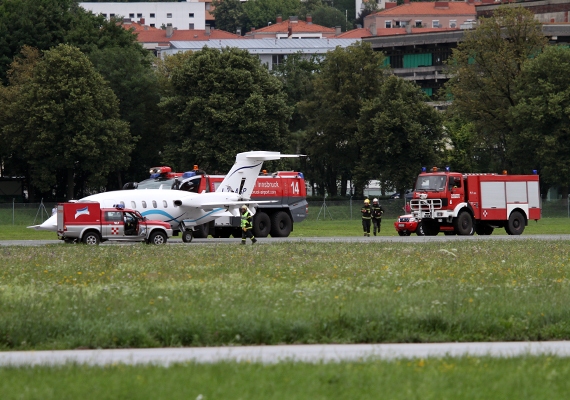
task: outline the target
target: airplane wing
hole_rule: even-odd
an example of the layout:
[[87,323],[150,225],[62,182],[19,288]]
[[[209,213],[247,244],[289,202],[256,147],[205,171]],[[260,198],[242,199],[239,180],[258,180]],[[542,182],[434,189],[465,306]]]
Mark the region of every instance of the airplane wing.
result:
[[234,207],[238,207],[242,205],[247,205],[247,206],[251,205],[271,203],[277,203],[277,200],[261,201],[253,201],[255,202],[249,201],[233,201],[217,202],[201,203],[200,207],[204,209],[211,209],[219,207],[223,208]]

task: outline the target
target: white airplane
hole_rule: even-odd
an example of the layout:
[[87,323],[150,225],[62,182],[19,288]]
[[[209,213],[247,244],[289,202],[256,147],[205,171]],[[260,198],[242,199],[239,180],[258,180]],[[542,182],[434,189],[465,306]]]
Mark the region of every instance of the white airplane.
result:
[[[235,163],[215,192],[207,193],[193,193],[176,190],[158,189],[130,190],[122,190],[105,192],[85,197],[76,202],[99,202],[102,207],[113,207],[117,205],[136,210],[149,219],[165,221],[171,224],[173,230],[183,232],[183,241],[188,242],[192,240],[192,232],[195,226],[207,223],[217,218],[227,216],[240,216],[239,209],[243,204],[248,205],[253,204],[250,200],[251,193],[261,170],[263,161],[276,160],[288,157],[297,157],[301,155],[285,155],[278,152],[256,151],[252,151],[237,154]],[[57,215],[53,215],[42,224],[27,227],[38,230],[57,231]]]

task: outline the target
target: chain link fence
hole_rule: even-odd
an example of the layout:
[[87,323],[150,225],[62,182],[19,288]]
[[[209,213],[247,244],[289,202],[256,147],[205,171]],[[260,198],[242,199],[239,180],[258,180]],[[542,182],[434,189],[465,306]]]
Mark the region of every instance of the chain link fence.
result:
[[[41,223],[51,216],[52,210],[58,203],[0,203],[0,225],[22,225],[27,226]],[[307,221],[340,220],[361,219],[360,209],[363,203],[361,200],[330,201],[309,201],[309,212],[307,217]],[[570,209],[567,200],[557,200],[553,201],[544,201],[542,206],[542,217],[559,218],[570,218]],[[385,211],[384,216],[385,219],[395,219],[399,216],[405,213],[403,209],[405,204],[404,200],[398,199],[392,200],[384,200],[379,202]]]
[[[307,220],[340,220],[361,219],[360,210],[363,204],[363,200],[333,201],[326,201],[309,201],[309,212]],[[544,201],[542,205],[542,218],[570,218],[570,210],[568,201],[564,200],[555,200],[553,201]],[[383,200],[379,202],[385,211],[383,217],[386,219],[395,219],[399,216],[405,214],[404,209],[405,204],[404,200],[398,199],[392,199],[390,200]]]

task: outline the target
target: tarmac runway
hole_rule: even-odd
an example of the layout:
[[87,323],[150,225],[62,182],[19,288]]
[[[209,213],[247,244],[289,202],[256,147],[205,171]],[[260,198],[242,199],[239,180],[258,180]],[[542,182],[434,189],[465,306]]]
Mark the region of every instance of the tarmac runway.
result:
[[508,357],[531,355],[545,355],[563,357],[570,357],[570,341],[554,341],[552,342],[508,342],[446,343],[395,344],[295,345],[179,348],[84,350],[42,351],[18,351],[0,352],[0,367],[7,366],[61,365],[71,363],[100,366],[118,364],[150,364],[166,366],[175,363],[212,363],[224,361],[255,362],[268,364],[287,361],[315,363],[322,362],[363,361],[378,359],[388,360],[399,359],[456,357],[473,356]]
[[[312,237],[258,238],[258,244],[289,242],[301,242],[328,243],[332,242],[357,243],[422,243],[456,241],[477,241],[500,240],[544,240],[542,241],[570,240],[570,234],[551,234],[547,235],[521,235],[517,236],[509,235],[497,235],[481,236],[477,235],[469,236],[448,236],[444,235],[432,236],[418,236],[414,235],[405,237],[395,236],[359,237],[361,236],[337,237]],[[181,239],[174,237],[168,240],[168,244],[189,245],[226,244],[239,244],[241,239],[231,238],[225,239],[219,238],[195,239],[190,243],[183,243]],[[64,244],[62,240],[0,240],[0,246],[38,246],[52,244]],[[114,245],[119,242],[107,242],[102,245]]]

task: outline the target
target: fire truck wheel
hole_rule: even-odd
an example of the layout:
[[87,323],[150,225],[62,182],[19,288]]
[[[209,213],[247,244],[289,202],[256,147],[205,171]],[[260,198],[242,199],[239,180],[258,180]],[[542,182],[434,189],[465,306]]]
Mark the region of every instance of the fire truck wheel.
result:
[[279,211],[272,216],[271,227],[271,237],[288,237],[292,229],[292,223],[291,219],[287,213],[283,211]]
[[425,236],[437,236],[440,230],[439,224],[435,221],[428,219],[423,219],[421,222],[422,229]]
[[476,233],[479,235],[490,235],[493,233],[494,229],[493,227],[485,223],[478,223],[475,228]]
[[190,230],[185,230],[182,234],[182,241],[185,243],[189,243],[192,241],[193,237],[193,232]]
[[167,240],[167,236],[162,232],[158,231],[152,232],[148,240],[148,244],[160,245],[165,244],[166,244]]
[[416,235],[419,236],[425,236],[424,228],[422,222],[420,221],[417,226],[416,231]]
[[465,211],[461,211],[454,221],[454,225],[455,230],[458,235],[473,235],[474,231],[474,225],[473,220],[469,212]]
[[209,234],[209,224],[204,224],[202,225],[197,225],[195,230],[194,233],[194,237],[199,238],[207,238]]
[[84,244],[91,245],[98,245],[101,241],[100,237],[98,233],[94,231],[88,231],[88,232],[84,234],[82,240]]
[[510,235],[518,235],[522,234],[525,228],[525,219],[521,212],[517,211],[513,211],[510,216],[505,228],[506,232]]
[[256,237],[260,237],[264,238],[268,236],[270,232],[271,228],[271,222],[269,216],[265,212],[257,212],[253,218],[253,235]]

